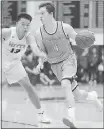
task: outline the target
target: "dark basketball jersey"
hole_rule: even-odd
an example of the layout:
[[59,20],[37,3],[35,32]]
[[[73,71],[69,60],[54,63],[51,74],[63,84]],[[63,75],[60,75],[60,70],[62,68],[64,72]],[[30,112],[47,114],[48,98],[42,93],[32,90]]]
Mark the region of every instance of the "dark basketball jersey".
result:
[[42,41],[46,52],[48,56],[48,61],[50,64],[55,63],[61,62],[62,61],[66,59],[70,56],[72,57],[72,54],[74,57],[74,53],[71,46],[69,37],[67,37],[64,31],[62,23],[63,22],[57,21],[57,28],[55,32],[56,33],[50,34],[47,32],[46,31],[43,25],[40,29],[42,38]]

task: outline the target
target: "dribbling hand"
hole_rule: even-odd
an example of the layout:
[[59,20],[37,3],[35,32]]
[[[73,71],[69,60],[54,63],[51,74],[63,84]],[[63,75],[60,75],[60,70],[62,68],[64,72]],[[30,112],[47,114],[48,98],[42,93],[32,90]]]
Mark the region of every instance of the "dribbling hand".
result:
[[44,52],[43,57],[43,62],[46,62],[47,60],[47,56]]
[[36,68],[38,75],[40,72],[42,68],[43,70],[43,64],[38,64]]
[[88,27],[88,31],[94,35],[96,33],[92,32]]

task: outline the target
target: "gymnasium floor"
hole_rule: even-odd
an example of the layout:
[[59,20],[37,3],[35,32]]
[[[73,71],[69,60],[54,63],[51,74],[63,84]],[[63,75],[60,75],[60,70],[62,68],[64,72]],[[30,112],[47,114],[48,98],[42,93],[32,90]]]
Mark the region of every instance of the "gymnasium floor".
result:
[[[40,124],[42,123],[37,124],[37,112],[33,105],[31,103],[27,98],[27,96],[25,92],[18,86],[17,88],[13,87],[9,88],[5,87],[2,89],[2,101],[3,99],[6,103],[4,112],[2,112],[2,128],[69,128],[62,123],[62,117],[67,115],[64,104],[65,100],[64,99],[44,100],[41,99],[41,101],[43,108],[44,108],[47,115],[52,121],[52,123],[50,124]],[[76,124],[78,128],[103,128],[103,112],[98,112],[91,103],[86,103],[82,101],[78,102],[76,100],[76,118],[77,120]],[[101,95],[103,91],[102,92],[102,87],[101,87],[98,93],[99,94]],[[101,102],[103,103],[103,97],[100,97]],[[53,91],[52,91],[49,87],[49,92],[55,92]],[[54,88],[52,89],[56,91]],[[42,93],[43,91],[41,91],[41,95]],[[43,90],[45,91],[47,90]]]

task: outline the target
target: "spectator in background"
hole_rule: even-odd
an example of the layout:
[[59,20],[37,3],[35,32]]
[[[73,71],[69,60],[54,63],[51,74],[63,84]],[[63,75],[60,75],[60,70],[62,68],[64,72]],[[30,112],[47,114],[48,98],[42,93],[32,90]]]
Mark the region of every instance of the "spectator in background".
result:
[[81,82],[88,82],[89,78],[88,77],[88,55],[89,49],[84,49],[84,50],[79,58],[80,74],[81,74]]
[[43,64],[43,68],[42,66],[41,70],[39,74],[40,80],[42,83],[42,84],[47,85],[52,85],[55,81],[56,80],[51,77],[53,76],[52,73],[50,77],[50,72],[49,71],[51,70],[50,65],[48,62],[46,62]]
[[25,69],[28,74],[28,76],[30,80],[31,84],[36,85],[38,78],[38,74],[37,76],[35,68],[38,63],[37,59],[39,58],[35,56],[34,55],[30,48],[28,48],[28,49],[22,58],[22,62]]
[[51,69],[51,67],[49,63],[48,62],[44,62],[44,67],[43,72],[47,75],[49,79],[54,80],[56,80],[57,79],[55,75]]
[[48,76],[43,73],[45,72],[40,72],[40,81],[45,85],[54,85],[52,84],[56,81],[54,80],[49,79],[49,77]]
[[51,79],[56,80],[57,79],[52,70],[50,69],[48,72],[48,77]]
[[[25,54],[23,58],[22,59],[23,66],[24,66],[26,71],[27,71],[30,81],[33,85],[36,85],[37,80],[39,80],[43,83],[41,84],[48,85],[52,85],[55,81],[56,80],[51,80],[46,74],[45,76],[44,70],[40,70],[42,71],[39,73],[36,68],[36,67],[38,63],[38,57],[34,56],[34,55],[30,48],[29,47]],[[50,69],[45,69],[45,72],[47,70],[47,73],[48,71]]]
[[101,49],[100,62],[98,66],[98,82],[100,83],[104,83],[104,48]]
[[97,79],[97,69],[99,61],[99,57],[97,51],[98,50],[94,47],[93,49],[92,47],[92,50],[88,57],[88,65],[89,77],[89,81],[91,85],[96,85]]

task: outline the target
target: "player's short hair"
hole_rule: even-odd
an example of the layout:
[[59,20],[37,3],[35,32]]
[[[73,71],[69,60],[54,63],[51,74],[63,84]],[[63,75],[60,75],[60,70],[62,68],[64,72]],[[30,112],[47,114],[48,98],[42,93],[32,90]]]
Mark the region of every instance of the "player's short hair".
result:
[[22,14],[19,14],[17,18],[17,22],[22,18],[29,20],[31,23],[32,19],[32,18],[29,14],[25,13],[20,13]]
[[43,7],[46,7],[47,12],[50,14],[52,12],[54,16],[55,12],[55,8],[53,4],[51,3],[43,3],[39,5],[39,9]]

